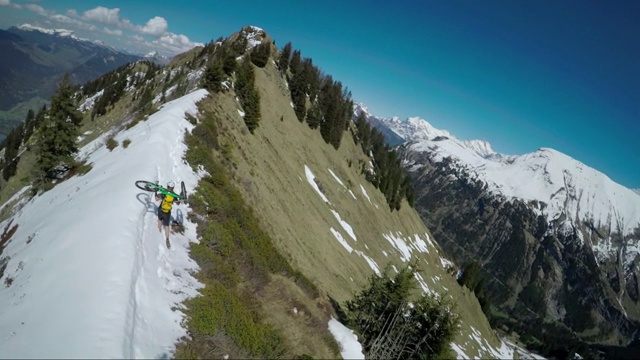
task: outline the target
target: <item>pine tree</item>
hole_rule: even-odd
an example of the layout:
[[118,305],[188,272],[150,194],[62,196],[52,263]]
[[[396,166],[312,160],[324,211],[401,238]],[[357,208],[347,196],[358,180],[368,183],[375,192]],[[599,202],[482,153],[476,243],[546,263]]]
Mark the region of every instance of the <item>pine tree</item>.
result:
[[312,106],[308,109],[306,117],[306,121],[308,125],[311,129],[315,129],[318,128],[322,120],[322,116],[323,116],[319,105],[317,101],[315,102],[314,102]]
[[389,275],[389,265],[380,276],[372,275],[367,288],[345,303],[345,324],[357,331],[366,358],[377,358],[430,359],[450,357],[450,344],[456,334],[460,318],[452,310],[452,306],[442,300],[445,296],[439,297],[424,294],[415,299],[411,295],[418,286],[414,274],[418,271],[414,262],[400,270],[393,279]]
[[24,123],[24,130],[23,143],[27,143],[31,136],[33,132],[34,131],[36,118],[35,113],[32,109],[29,109]]
[[253,64],[261,68],[265,67],[269,59],[271,50],[271,43],[267,42],[262,42],[253,48],[250,54],[250,57]]
[[232,52],[227,48],[225,46],[221,52],[220,56],[222,57],[223,61],[223,72],[229,76],[231,76],[236,69],[237,67],[237,62],[236,58]]
[[20,123],[17,127],[12,130],[4,140],[1,147],[4,148],[4,157],[2,173],[3,178],[7,180],[16,173],[17,167],[19,160],[19,150],[23,140],[24,123]]
[[278,59],[278,66],[279,68],[281,73],[285,73],[289,67],[290,61],[291,56],[292,46],[291,42],[288,42],[283,48]]
[[257,127],[261,118],[260,105],[260,98],[258,90],[255,87],[255,75],[253,66],[250,60],[246,56],[241,63],[236,75],[235,90],[245,113],[244,122],[252,134]]
[[291,70],[292,74],[295,74],[301,71],[301,65],[302,61],[301,58],[301,54],[299,50],[294,50],[290,61],[289,64],[289,69]]
[[297,117],[300,122],[304,121],[306,113],[306,105],[307,97],[305,89],[306,89],[305,77],[303,73],[300,71],[294,74],[289,84],[291,95],[292,101],[294,105],[294,111]]
[[223,64],[221,60],[215,59],[212,64],[208,65],[204,73],[202,83],[203,87],[210,91],[215,92],[221,92],[223,89],[222,82],[226,79],[225,74],[223,70]]
[[60,83],[56,92],[52,97],[48,115],[39,129],[39,134],[37,154],[37,163],[43,179],[46,182],[56,179],[60,173],[65,171],[75,163],[73,156],[78,150],[77,144],[78,128],[82,120],[82,115],[76,108],[74,98],[74,92],[69,82],[68,75],[65,75]]

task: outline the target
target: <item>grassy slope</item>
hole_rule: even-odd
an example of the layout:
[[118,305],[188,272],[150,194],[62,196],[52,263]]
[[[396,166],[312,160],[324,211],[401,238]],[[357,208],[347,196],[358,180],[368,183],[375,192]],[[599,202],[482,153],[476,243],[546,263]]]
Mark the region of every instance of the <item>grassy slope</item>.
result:
[[[412,237],[417,234],[423,237],[428,231],[415,211],[405,201],[400,211],[390,213],[382,194],[363,178],[359,171],[358,161],[364,158],[362,152],[354,143],[349,133],[345,133],[341,147],[337,151],[323,141],[318,130],[312,130],[305,124],[298,121],[290,104],[290,98],[284,81],[270,62],[265,69],[256,69],[256,80],[261,96],[262,120],[254,135],[249,134],[238,112],[240,105],[229,93],[216,97],[216,107],[219,116],[225,119],[222,131],[233,150],[236,161],[235,181],[282,253],[289,259],[293,267],[298,269],[329,296],[342,303],[363,287],[367,278],[373,271],[363,257],[345,250],[330,232],[331,227],[339,231],[354,249],[370,256],[381,268],[388,263],[401,264],[397,251],[381,234],[401,233],[403,238]],[[474,296],[458,286],[453,275],[447,274],[435,250],[431,248],[428,254],[413,252],[420,258],[424,278],[430,289],[443,293],[447,289],[457,305],[463,324],[457,343],[464,346],[472,357],[475,353],[477,345],[467,345],[472,326],[495,346],[497,342]],[[304,169],[305,164],[310,168],[332,205],[325,204],[307,181]],[[332,214],[331,208],[337,211],[342,219],[352,226],[357,238],[355,243]],[[328,169],[332,170],[355,195],[357,200],[333,178]],[[367,200],[360,189],[362,184],[373,203]]]

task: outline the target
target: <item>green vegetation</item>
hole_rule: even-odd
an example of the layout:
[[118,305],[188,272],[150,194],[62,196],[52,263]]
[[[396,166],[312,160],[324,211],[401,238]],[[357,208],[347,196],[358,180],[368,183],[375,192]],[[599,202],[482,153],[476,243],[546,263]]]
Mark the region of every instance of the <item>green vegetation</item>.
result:
[[271,43],[267,42],[262,42],[253,48],[250,54],[251,62],[256,66],[260,68],[264,68],[269,60],[271,51]]
[[382,276],[372,275],[367,288],[355,295],[354,299],[346,302],[344,322],[350,327],[356,330],[366,358],[395,358],[429,359],[452,358],[455,357],[449,345],[458,331],[459,317],[452,310],[453,305],[431,295],[421,295],[411,298],[418,285],[414,275],[417,271],[415,262],[399,270],[393,278],[389,274],[389,267],[385,268]]
[[106,142],[106,146],[109,151],[111,151],[117,147],[118,146],[118,142],[112,137],[110,137]]
[[[299,50],[292,50],[291,43],[287,43],[282,50],[278,59],[278,66],[283,74],[289,68],[291,76],[287,73],[287,80],[295,113],[299,121],[306,121],[310,128],[314,129],[319,128],[323,139],[337,149],[339,148],[344,132],[349,129],[353,112],[353,104],[350,91],[342,85],[340,81],[334,81],[330,75],[325,75],[313,63],[312,59],[308,58],[303,59]],[[368,180],[384,194],[391,210],[400,210],[402,198],[406,198],[412,207],[415,201],[415,193],[409,177],[405,175],[397,153],[385,144],[382,134],[368,124],[365,119],[361,117],[356,123],[356,128],[353,132],[354,140],[360,144],[365,154],[372,154],[371,160],[374,164],[374,169],[362,169]]]
[[243,109],[245,113],[244,118],[245,123],[250,132],[253,133],[257,127],[261,118],[260,105],[260,95],[255,86],[255,77],[253,65],[249,59],[246,56],[241,62],[236,74],[235,92],[238,96]]
[[281,73],[285,73],[288,70],[291,56],[292,52],[292,46],[291,42],[288,42],[283,48],[278,58],[277,64],[279,68]]
[[131,141],[131,140],[127,138],[122,141],[122,146],[123,148],[127,148],[130,145]]
[[77,140],[79,127],[82,120],[82,115],[76,108],[74,89],[70,84],[67,76],[65,75],[52,99],[48,115],[38,130],[37,154],[38,174],[37,180],[46,183],[51,182],[75,164],[73,156],[78,150]]
[[355,130],[353,134],[354,141],[360,145],[365,154],[372,154],[372,160],[373,168],[367,169],[363,163],[361,170],[368,180],[384,194],[390,209],[400,210],[402,198],[406,198],[411,206],[415,207],[415,190],[412,184],[410,177],[404,173],[404,169],[396,151],[387,145],[381,132],[371,126],[366,120],[364,113],[360,113],[355,123]]
[[90,171],[92,171],[91,170],[93,166],[91,163],[81,162],[82,163],[78,163],[77,165],[74,169],[76,174],[81,176],[84,175]]
[[225,81],[227,77],[223,69],[223,62],[221,58],[215,58],[206,68],[203,77],[202,82],[202,86],[209,91],[214,93],[221,92],[224,88],[222,85],[223,81]]
[[493,315],[491,306],[491,302],[485,291],[485,281],[481,273],[481,266],[477,261],[473,261],[462,268],[462,275],[458,278],[458,282],[461,286],[465,286],[469,289],[473,291],[480,304],[481,308],[491,323]]
[[[190,135],[185,136],[188,147],[186,158],[194,170],[200,166],[211,175],[200,180],[196,192],[188,198],[192,209],[191,220],[197,223],[200,243],[191,245],[191,256],[200,266],[199,280],[205,284],[200,296],[186,301],[187,325],[192,339],[179,344],[175,358],[185,358],[223,356],[214,351],[221,349],[241,357],[275,358],[303,356],[292,352],[292,346],[282,330],[271,324],[260,309],[266,290],[272,282],[272,277],[277,275],[289,278],[292,284],[303,284],[302,288],[310,298],[317,298],[319,293],[313,284],[298,272],[293,270],[287,261],[274,246],[269,236],[261,229],[259,221],[230,180],[222,159],[217,155],[218,145],[218,127],[216,118],[211,111],[202,109],[202,119]],[[330,349],[336,346],[324,345]]]

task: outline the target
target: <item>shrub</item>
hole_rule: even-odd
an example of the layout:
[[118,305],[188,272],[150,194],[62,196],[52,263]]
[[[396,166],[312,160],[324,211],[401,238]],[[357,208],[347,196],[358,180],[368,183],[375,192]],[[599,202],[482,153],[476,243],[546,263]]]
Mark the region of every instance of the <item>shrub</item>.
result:
[[81,163],[83,164],[79,164],[75,170],[75,172],[79,175],[83,175],[89,172],[92,168],[92,164],[90,163]]
[[127,138],[128,139],[123,140],[122,144],[123,148],[127,148],[128,146],[131,142],[131,140]]
[[185,112],[185,117],[193,126],[197,125],[198,121],[196,117],[191,114],[187,112]]
[[118,142],[112,137],[106,141],[106,145],[109,150],[110,151],[111,151],[118,146]]

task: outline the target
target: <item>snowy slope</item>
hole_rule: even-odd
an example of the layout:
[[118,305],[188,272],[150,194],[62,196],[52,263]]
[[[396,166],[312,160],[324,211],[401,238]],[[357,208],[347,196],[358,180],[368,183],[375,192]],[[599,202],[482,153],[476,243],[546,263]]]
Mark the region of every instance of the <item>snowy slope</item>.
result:
[[[640,225],[640,194],[614,182],[604,174],[558,151],[548,148],[542,148],[534,152],[518,156],[503,155],[494,151],[489,143],[483,140],[473,140],[461,141],[444,130],[436,129],[426,121],[418,118],[410,118],[404,121],[397,118],[377,118],[383,123],[410,143],[410,149],[419,152],[428,152],[434,154],[437,161],[449,156],[470,171],[471,175],[487,183],[489,190],[506,196],[527,200],[538,200],[547,204],[546,209],[537,209],[550,220],[556,220],[562,212],[575,222],[585,221],[616,231],[620,229],[625,235]],[[366,111],[368,117],[372,116],[364,106],[358,105],[355,112]]]
[[[182,159],[187,146],[183,143],[184,131],[193,127],[184,117],[185,111],[196,112],[195,102],[208,94],[203,90],[199,90],[168,103],[146,121],[115,136],[118,143],[127,138],[132,142],[126,149],[120,145],[111,152],[99,142],[88,144],[81,152],[94,167],[86,175],[73,177],[45,193],[21,204],[21,209],[9,220],[18,227],[2,255],[10,257],[0,291],[0,357],[12,358],[156,358],[168,356],[179,338],[187,334],[180,324],[184,316],[179,309],[183,300],[196,294],[200,284],[189,274],[198,266],[188,257],[187,244],[196,240],[195,225],[184,218],[185,234],[171,234],[172,249],[166,248],[163,234],[157,230],[153,194],[134,187],[135,180],[184,181],[187,189],[193,189],[199,179]],[[173,217],[180,217],[188,212],[185,204],[174,206]]]

